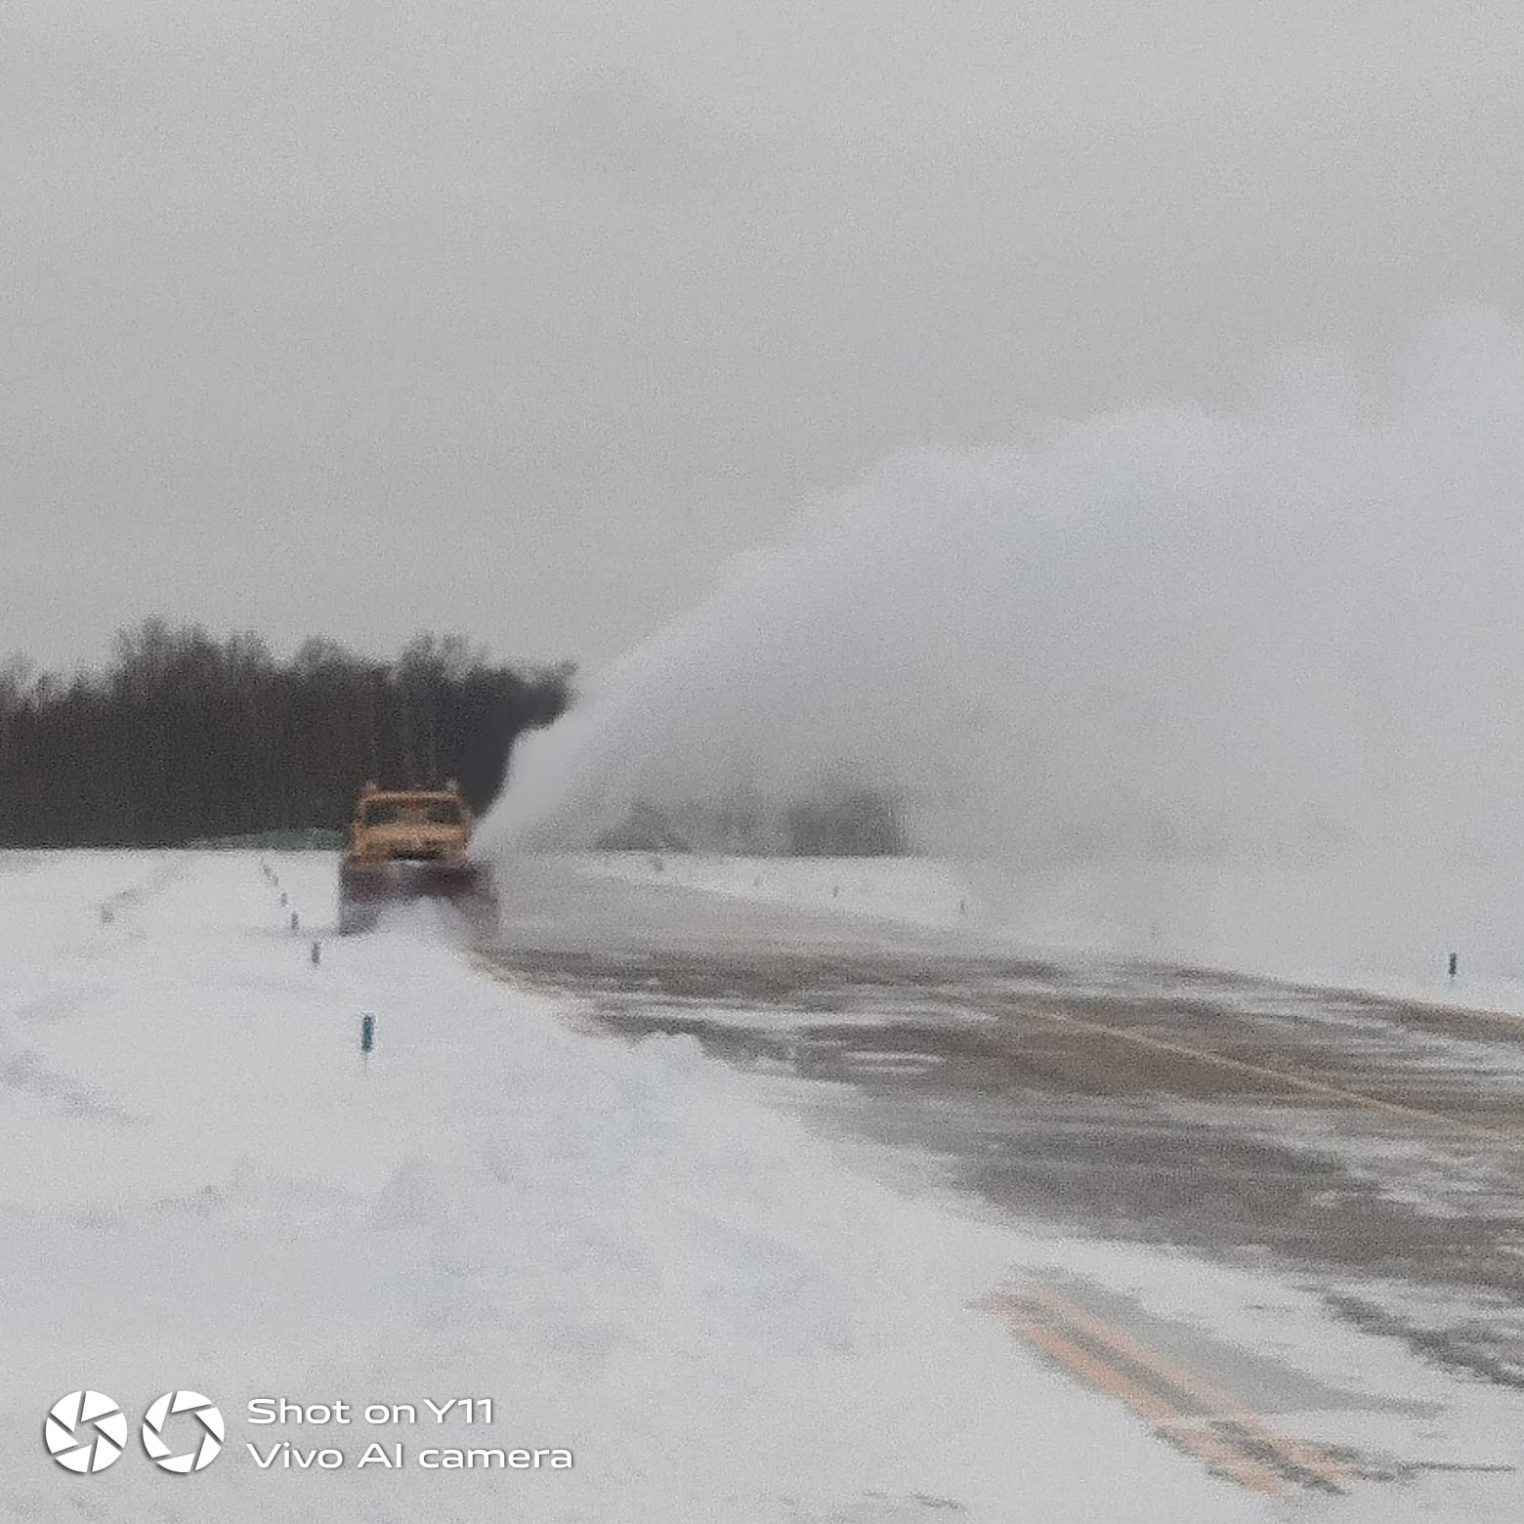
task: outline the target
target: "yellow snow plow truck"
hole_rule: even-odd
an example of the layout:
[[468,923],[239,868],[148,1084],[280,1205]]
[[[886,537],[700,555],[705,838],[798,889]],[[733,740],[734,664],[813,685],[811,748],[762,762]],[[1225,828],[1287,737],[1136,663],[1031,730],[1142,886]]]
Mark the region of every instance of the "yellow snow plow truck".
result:
[[472,815],[453,779],[442,789],[384,790],[369,782],[361,793],[350,827],[349,846],[342,860],[339,877],[339,928],[341,935],[372,928],[386,905],[418,899],[445,899],[463,908],[476,920],[491,920],[497,908],[491,873],[467,856],[473,826]]

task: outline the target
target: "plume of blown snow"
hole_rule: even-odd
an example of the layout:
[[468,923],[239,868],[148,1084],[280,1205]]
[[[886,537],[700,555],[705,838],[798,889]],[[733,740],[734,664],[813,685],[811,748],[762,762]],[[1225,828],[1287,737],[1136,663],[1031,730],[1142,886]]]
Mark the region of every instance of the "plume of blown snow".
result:
[[602,674],[562,721],[523,743],[482,838],[492,849],[586,846],[642,802],[668,812],[738,796],[777,803],[842,786],[869,788],[897,801],[917,850],[1030,865],[1124,857],[1218,862],[1305,861],[1332,856],[1507,865],[1524,849],[1524,340],[1500,318],[1471,312],[1446,317],[1379,370],[1362,371],[1335,353],[1294,353],[1272,364],[1256,404],[1230,413],[1170,402],[1060,425],[1025,422],[1008,448],[925,450],[888,459],[852,488],[807,501],[784,536],[736,563],[708,597]]

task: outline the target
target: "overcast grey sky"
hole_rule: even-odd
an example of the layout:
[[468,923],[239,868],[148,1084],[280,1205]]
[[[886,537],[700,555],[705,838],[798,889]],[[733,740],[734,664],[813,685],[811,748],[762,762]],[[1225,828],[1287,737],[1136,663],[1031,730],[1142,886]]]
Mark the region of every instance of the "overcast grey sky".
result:
[[1437,305],[1478,300],[1517,314],[1524,305],[1524,13],[1514,0],[966,0],[942,6],[899,0],[410,0],[8,0],[0,10],[0,466],[0,647],[62,666],[104,655],[114,628],[152,611],[265,633],[282,647],[313,631],[384,650],[422,627],[465,631],[502,655],[600,663],[703,593],[726,558],[777,527],[798,495],[844,482],[903,445],[1001,440],[1032,410],[1070,414],[1165,393],[1231,402],[1271,347],[1328,338],[1378,352]]

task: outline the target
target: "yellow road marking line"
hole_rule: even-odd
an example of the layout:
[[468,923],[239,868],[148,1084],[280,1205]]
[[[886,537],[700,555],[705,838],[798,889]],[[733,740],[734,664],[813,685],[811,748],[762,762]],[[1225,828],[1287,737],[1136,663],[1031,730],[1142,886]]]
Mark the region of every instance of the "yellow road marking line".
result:
[[1243,1410],[1243,1404],[1225,1391],[1095,1315],[1053,1288],[1036,1282],[1024,1287],[1022,1294],[1074,1328],[1143,1369],[1148,1370],[1202,1406],[1215,1419],[1231,1424],[1327,1487],[1341,1491],[1355,1477],[1347,1468],[1315,1449],[1267,1427],[1257,1417]]
[[1412,1120],[1417,1120],[1516,1148],[1524,1147],[1524,1135],[1468,1122],[1434,1111],[1389,1101],[1291,1072],[1232,1058],[1170,1040],[1055,1012],[1021,1011],[1019,1015],[1104,1036],[1271,1081],[1301,1091],[1351,1102],[1363,1107]]
[[1284,1495],[1283,1480],[1259,1461],[1243,1453],[1216,1432],[1195,1425],[1166,1399],[1136,1382],[1115,1367],[1024,1312],[1011,1302],[998,1300],[992,1303],[998,1314],[1035,1347],[1043,1351],[1097,1391],[1116,1397],[1136,1414],[1172,1435],[1177,1442],[1209,1467],[1249,1490],[1273,1496]]

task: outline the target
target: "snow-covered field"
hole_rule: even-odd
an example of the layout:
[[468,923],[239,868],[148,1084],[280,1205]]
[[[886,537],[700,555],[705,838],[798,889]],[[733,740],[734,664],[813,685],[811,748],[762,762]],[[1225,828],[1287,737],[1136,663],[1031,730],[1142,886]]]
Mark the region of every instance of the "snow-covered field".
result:
[[[1019,1270],[1103,1274],[1160,1317],[1245,1316],[1331,1382],[1400,1392],[1426,1407],[1424,1445],[1440,1461],[1497,1455],[1511,1410],[1497,1393],[1456,1394],[1385,1342],[1320,1324],[1314,1296],[1152,1251],[1040,1239],[872,1178],[685,1039],[653,1039],[635,1048],[581,1034],[551,1007],[477,971],[425,911],[365,938],[330,939],[333,861],[320,855],[268,857],[278,884],[248,854],[0,854],[0,1468],[0,1516],[29,1520],[563,1521],[567,1524],[914,1524],[914,1520],[1193,1521],[1516,1517],[1520,1497],[1512,1481],[1444,1474],[1342,1500],[1262,1502],[1209,1477],[1113,1404],[1061,1377],[972,1304]],[[160,1474],[136,1444],[101,1474],[75,1477],[52,1464],[41,1443],[42,1417],[57,1397],[84,1387],[109,1394],[135,1424],[159,1393],[192,1388],[222,1406],[229,1443],[204,1473]],[[424,1452],[451,1448],[571,1450],[572,1469],[428,1470]],[[354,1424],[253,1425],[249,1402],[350,1403]],[[343,1452],[333,1471],[255,1463],[281,1443]],[[436,1422],[425,1403],[490,1398],[492,1423]],[[1342,1423],[1378,1451],[1412,1424],[1374,1413]],[[366,1404],[413,1404],[419,1423],[365,1424]],[[402,1469],[357,1465],[370,1443],[406,1446]],[[374,1055],[359,1054],[361,1014],[376,1017]]]
[[[7,1162],[0,1199],[0,1509],[16,1519],[645,1520],[1237,1519],[1248,1506],[1117,1413],[1038,1364],[971,1303],[1010,1270],[1013,1237],[849,1175],[800,1125],[750,1099],[743,1080],[678,1039],[627,1047],[570,1034],[546,1007],[473,970],[427,920],[360,939],[327,940],[333,864],[322,856],[274,859],[279,888],[244,854],[95,854],[0,856],[0,1154]],[[161,1475],[135,1445],[109,1470],[80,1478],[54,1467],[39,1442],[43,1415],[57,1396],[84,1387],[115,1397],[133,1423],[160,1392],[189,1387],[222,1406],[229,1446],[203,1474]],[[252,1426],[245,1405],[261,1395],[310,1403],[415,1403],[418,1426]],[[422,1449],[443,1446],[570,1448],[574,1469],[446,1472],[419,1467]],[[259,1468],[246,1450],[282,1442],[346,1452],[337,1471]],[[423,1403],[461,1396],[493,1399],[493,1425],[436,1424]],[[407,1445],[405,1468],[355,1467],[369,1440]],[[357,1049],[362,1012],[376,1015],[376,1049],[367,1067]]]

